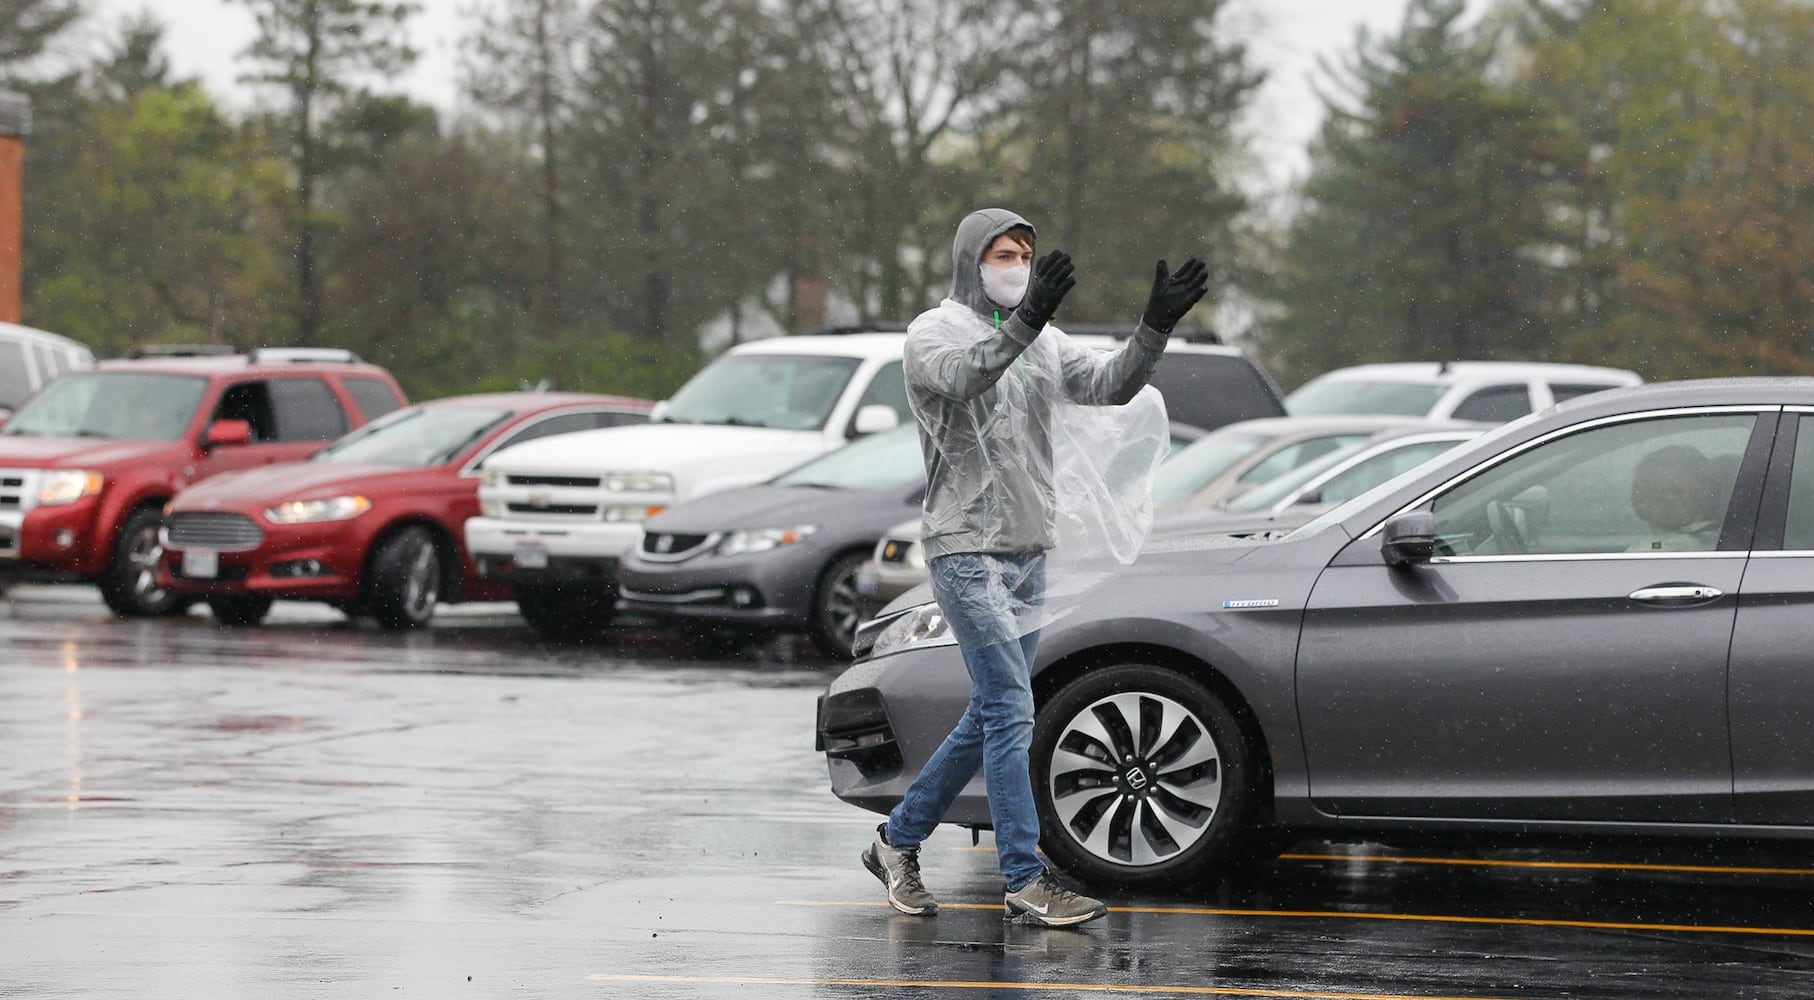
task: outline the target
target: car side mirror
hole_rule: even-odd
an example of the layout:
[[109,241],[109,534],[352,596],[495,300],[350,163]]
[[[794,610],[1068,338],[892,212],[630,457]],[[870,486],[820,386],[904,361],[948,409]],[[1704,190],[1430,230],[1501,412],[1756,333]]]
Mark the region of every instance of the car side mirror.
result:
[[669,410],[670,406],[668,400],[662,400],[655,403],[649,412],[648,418],[650,423],[659,423],[664,421]]
[[893,408],[882,404],[872,404],[861,407],[856,414],[853,424],[854,435],[859,437],[887,431],[896,427],[900,424],[899,416]]
[[1382,533],[1382,553],[1387,564],[1395,568],[1429,561],[1435,552],[1435,529],[1433,513],[1426,511],[1412,511],[1395,516],[1385,523]]
[[221,419],[213,422],[209,427],[204,437],[204,446],[208,448],[223,446],[250,444],[253,439],[251,425],[246,420],[232,419]]

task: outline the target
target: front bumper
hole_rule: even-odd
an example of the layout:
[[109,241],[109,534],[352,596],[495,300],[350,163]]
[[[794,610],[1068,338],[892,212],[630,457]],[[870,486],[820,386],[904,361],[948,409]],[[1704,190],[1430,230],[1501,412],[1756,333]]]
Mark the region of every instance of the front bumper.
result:
[[477,574],[484,579],[506,583],[514,588],[528,586],[591,586],[614,590],[621,559],[641,537],[641,525],[632,523],[551,522],[545,523],[482,517],[468,519],[465,525],[466,542]]
[[90,554],[97,548],[94,534],[98,508],[98,498],[88,498],[69,505],[36,507],[28,511],[0,510],[0,571],[10,578],[56,581],[86,578],[99,570],[90,563]]
[[[855,664],[832,682],[819,704],[816,748],[826,753],[832,793],[841,800],[884,815],[899,802],[928,759],[958,722],[970,698],[971,683],[956,645],[911,648],[900,653]],[[980,770],[947,812],[943,822],[985,828],[990,822],[985,784]]]
[[759,627],[793,628],[806,626],[810,620],[814,590],[831,554],[806,543],[765,552],[726,558],[704,554],[680,563],[651,563],[631,553],[619,570],[620,598],[626,610],[661,618],[733,622]]
[[[347,522],[282,526],[258,521],[264,540],[255,548],[241,551],[213,550],[173,544],[165,532],[158,584],[179,593],[202,596],[254,594],[278,599],[335,601],[358,598],[366,548],[349,537]],[[197,568],[189,554],[212,553],[213,575],[193,575]]]

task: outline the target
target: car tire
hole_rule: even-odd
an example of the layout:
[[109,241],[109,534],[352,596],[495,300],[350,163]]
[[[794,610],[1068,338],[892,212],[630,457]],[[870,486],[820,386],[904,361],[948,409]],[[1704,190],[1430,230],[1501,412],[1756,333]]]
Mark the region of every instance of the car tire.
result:
[[814,644],[825,656],[840,660],[853,659],[852,645],[860,618],[860,595],[857,584],[858,573],[871,557],[866,553],[845,553],[833,561],[819,577],[812,600],[809,633]]
[[1216,694],[1183,673],[1154,665],[1128,664],[1090,670],[1061,689],[1037,713],[1030,754],[1033,789],[1047,855],[1068,873],[1092,885],[1128,888],[1164,886],[1199,880],[1242,862],[1254,806],[1254,756],[1235,716]]
[[614,613],[615,595],[589,588],[562,589],[557,584],[517,588],[515,594],[519,612],[540,636],[554,640],[572,640],[588,638],[600,632],[610,621]]
[[208,598],[206,602],[213,617],[221,625],[237,627],[249,627],[261,624],[271,609],[273,602],[272,598],[255,595],[222,595]]
[[152,617],[178,613],[187,608],[191,601],[171,591],[158,587],[156,579],[163,550],[159,538],[161,514],[157,508],[146,506],[133,511],[125,520],[115,540],[108,564],[98,581],[101,596],[110,610],[123,617]]
[[387,537],[379,544],[368,565],[363,605],[366,611],[385,629],[399,630],[425,627],[432,621],[445,579],[445,564],[434,535],[425,527],[410,526]]

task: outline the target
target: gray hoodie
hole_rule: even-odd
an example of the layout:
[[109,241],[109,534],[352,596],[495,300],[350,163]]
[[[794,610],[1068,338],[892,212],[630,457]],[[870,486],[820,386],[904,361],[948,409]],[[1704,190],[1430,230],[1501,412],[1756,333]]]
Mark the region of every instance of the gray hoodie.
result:
[[1043,551],[1052,547],[1054,517],[1053,420],[1064,402],[1098,406],[1127,404],[1148,381],[1163,353],[1166,337],[1142,324],[1133,338],[1117,352],[1102,352],[1076,344],[1052,324],[1036,331],[986,296],[979,269],[982,254],[995,239],[1015,226],[1032,227],[1018,215],[1000,208],[972,212],[960,224],[953,247],[952,295],[911,322],[904,351],[908,401],[917,419],[928,476],[924,507],[923,536],[927,559],[964,552],[1002,553]]

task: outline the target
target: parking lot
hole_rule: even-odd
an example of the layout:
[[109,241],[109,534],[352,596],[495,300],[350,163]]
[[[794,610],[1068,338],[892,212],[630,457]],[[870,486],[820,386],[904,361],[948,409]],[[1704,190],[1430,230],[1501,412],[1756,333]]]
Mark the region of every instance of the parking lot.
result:
[[86,588],[19,587],[0,604],[0,997],[1049,996],[1089,994],[1278,997],[1804,997],[1814,965],[1814,864],[1803,846],[1670,842],[1302,842],[1254,872],[1178,895],[1113,895],[1110,918],[1077,931],[1038,930],[1002,922],[989,844],[948,829],[928,843],[924,867],[945,908],[931,921],[893,915],[856,859],[874,821],[827,794],[823,759],[811,750],[813,705],[831,670],[788,643],[748,648],[722,660],[687,660],[674,640],[631,622],[580,648],[538,647],[507,604],[444,613],[429,632],[390,635],[306,605],[280,604],[263,630],[218,629],[205,618],[117,621]]

